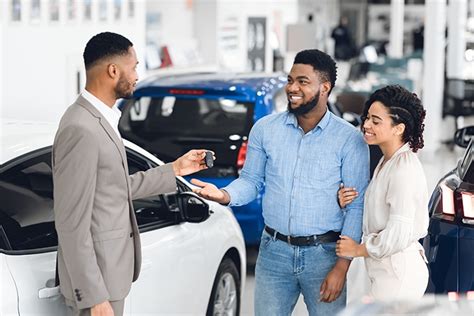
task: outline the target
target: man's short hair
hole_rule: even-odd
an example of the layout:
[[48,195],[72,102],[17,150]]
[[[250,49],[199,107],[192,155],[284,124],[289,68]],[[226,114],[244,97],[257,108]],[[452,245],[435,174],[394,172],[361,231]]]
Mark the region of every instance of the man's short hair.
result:
[[320,80],[324,82],[328,81],[331,85],[330,93],[335,85],[336,80],[337,76],[337,68],[336,63],[331,56],[319,50],[315,49],[310,49],[301,51],[296,55],[294,60],[294,64],[302,64],[311,65],[314,70],[318,72],[320,76]]
[[94,66],[97,62],[109,57],[118,56],[123,56],[128,54],[129,48],[133,46],[133,43],[122,35],[110,32],[104,32],[96,35],[91,38],[86,45],[83,55],[86,70]]

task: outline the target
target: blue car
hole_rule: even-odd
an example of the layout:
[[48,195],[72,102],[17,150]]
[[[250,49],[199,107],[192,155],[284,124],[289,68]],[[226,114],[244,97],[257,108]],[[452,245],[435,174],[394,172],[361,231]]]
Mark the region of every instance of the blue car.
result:
[[[286,82],[286,74],[236,74],[201,73],[170,76],[153,76],[139,83],[132,99],[123,101],[119,106],[123,113],[119,126],[121,135],[160,157],[163,161],[172,161],[192,148],[206,148],[215,152],[216,158],[213,168],[199,172],[192,177],[223,187],[238,177],[245,161],[248,137],[251,128],[257,120],[268,114],[286,110],[288,101],[284,89]],[[233,208],[234,213],[242,229],[247,245],[258,245],[264,225],[261,207],[261,192],[257,199],[247,205]]]
[[430,222],[427,236],[424,240],[424,246],[428,261],[428,265],[430,272],[430,277],[427,291],[433,293],[442,293],[455,292],[462,293],[474,290],[474,141],[472,137],[474,133],[474,125],[456,131],[455,143],[467,148],[463,157],[455,168],[440,180],[431,197],[429,205],[430,215]]

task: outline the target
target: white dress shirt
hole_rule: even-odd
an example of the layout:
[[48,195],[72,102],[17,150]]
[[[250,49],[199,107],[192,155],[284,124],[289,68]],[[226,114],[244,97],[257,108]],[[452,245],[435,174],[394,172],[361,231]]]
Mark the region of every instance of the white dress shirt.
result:
[[91,93],[84,89],[82,93],[82,96],[96,108],[105,118],[114,130],[120,139],[122,139],[118,129],[118,126],[121,115],[121,112],[115,105],[111,108],[104,103],[96,97]]
[[411,151],[408,144],[403,145],[381,168],[382,158],[375,170],[373,178],[370,183],[365,194],[363,225],[363,241],[366,246],[369,256],[375,259],[381,259],[411,247],[423,249],[417,240],[426,236],[429,221],[428,214],[428,193],[425,175],[421,164],[416,154]]

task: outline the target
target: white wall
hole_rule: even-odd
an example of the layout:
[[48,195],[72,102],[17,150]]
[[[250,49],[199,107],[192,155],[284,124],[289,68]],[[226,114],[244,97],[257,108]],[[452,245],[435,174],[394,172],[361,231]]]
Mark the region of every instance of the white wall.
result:
[[217,64],[217,2],[214,0],[197,0],[193,2],[193,35],[198,43],[198,50],[200,51],[204,64]]
[[[77,70],[82,73],[81,85],[84,86],[85,80],[82,54],[86,43],[94,35],[100,32],[107,31],[117,32],[129,38],[133,43],[140,60],[143,60],[145,41],[145,0],[135,0],[135,14],[134,18],[129,18],[126,10],[122,10],[121,20],[115,21],[111,10],[112,0],[108,2],[109,8],[107,21],[98,21],[98,0],[93,0],[92,21],[67,20],[66,1],[61,0],[60,21],[54,22],[48,20],[47,1],[41,0],[41,20],[34,23],[29,20],[28,7],[29,2],[24,0],[22,4],[25,10],[21,22],[11,21],[10,16],[10,1],[2,1],[0,3],[0,12],[5,12],[6,18],[1,19],[0,36],[0,46],[2,50],[0,57],[0,99],[2,107],[1,117],[7,118],[30,119],[44,121],[55,121],[59,119],[67,106],[73,102],[77,95]],[[143,62],[139,69],[139,74],[144,74]],[[122,1],[128,5],[128,0]]]
[[[276,34],[284,54],[286,45],[286,25],[297,22],[298,0],[281,0],[277,1],[269,0],[195,0],[193,4],[194,10],[194,33],[205,63],[216,64],[221,68],[234,71],[247,71],[247,49],[248,45],[247,30],[249,17],[266,17],[266,44],[265,71],[271,71],[273,64],[273,53],[270,44],[270,38],[272,31]],[[235,48],[228,48],[235,45]]]
[[154,40],[163,45],[173,44],[194,39],[193,28],[193,9],[194,3],[186,0],[148,0],[146,3],[146,10],[147,14],[152,13],[160,13],[160,27],[159,34],[151,35],[160,38]]

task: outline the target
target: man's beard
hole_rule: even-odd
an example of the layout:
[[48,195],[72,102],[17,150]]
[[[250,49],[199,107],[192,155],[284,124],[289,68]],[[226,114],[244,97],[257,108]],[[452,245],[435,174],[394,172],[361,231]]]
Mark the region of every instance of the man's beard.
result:
[[125,79],[121,78],[120,78],[115,88],[115,92],[117,100],[118,99],[123,98],[127,99],[132,97],[133,95],[133,84],[132,84]]
[[296,108],[292,108],[291,106],[291,102],[288,102],[288,111],[296,116],[302,116],[308,113],[314,108],[316,107],[319,101],[319,90],[314,97],[306,103],[303,104]]

